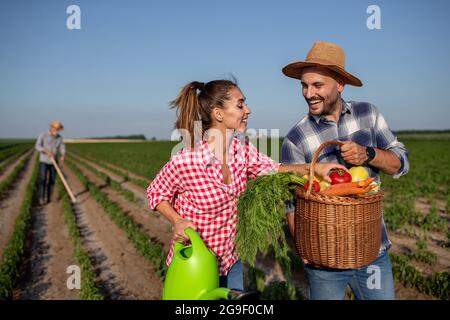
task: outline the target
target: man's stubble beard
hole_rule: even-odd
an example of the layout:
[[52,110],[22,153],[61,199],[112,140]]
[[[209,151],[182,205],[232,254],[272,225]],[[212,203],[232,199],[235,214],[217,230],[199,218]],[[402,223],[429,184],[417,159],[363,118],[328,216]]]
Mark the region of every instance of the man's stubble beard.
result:
[[[335,112],[338,103],[341,98],[341,96],[339,92],[336,96],[336,98],[332,101],[326,104],[324,99],[324,108],[321,114],[318,115],[321,116],[326,116],[331,115]],[[308,114],[312,115],[311,113]]]

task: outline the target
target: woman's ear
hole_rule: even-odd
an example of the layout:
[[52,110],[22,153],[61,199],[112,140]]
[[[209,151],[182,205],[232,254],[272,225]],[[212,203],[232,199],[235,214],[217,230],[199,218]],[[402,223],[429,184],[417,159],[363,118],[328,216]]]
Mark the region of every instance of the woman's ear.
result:
[[223,113],[221,109],[219,108],[214,108],[213,111],[213,115],[214,119],[218,122],[222,122],[223,120]]

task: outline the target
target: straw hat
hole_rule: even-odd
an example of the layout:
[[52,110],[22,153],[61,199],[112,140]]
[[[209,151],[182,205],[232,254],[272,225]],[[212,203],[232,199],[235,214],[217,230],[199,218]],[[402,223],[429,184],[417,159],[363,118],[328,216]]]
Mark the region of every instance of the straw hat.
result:
[[56,121],[53,121],[50,125],[51,128],[54,128],[58,130],[63,130],[64,128],[64,127],[60,121],[54,120]]
[[295,62],[285,66],[282,70],[286,76],[297,79],[301,79],[302,69],[312,66],[321,66],[331,70],[341,75],[345,80],[346,84],[357,86],[362,86],[362,81],[345,70],[345,54],[343,49],[337,45],[332,43],[318,41],[314,43],[313,47],[311,48],[306,57],[305,61]]

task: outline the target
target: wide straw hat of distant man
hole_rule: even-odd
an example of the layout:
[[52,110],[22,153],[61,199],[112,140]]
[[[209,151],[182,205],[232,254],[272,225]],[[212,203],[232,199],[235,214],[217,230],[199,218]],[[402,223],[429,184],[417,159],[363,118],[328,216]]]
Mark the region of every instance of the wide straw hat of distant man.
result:
[[[349,168],[353,166],[364,166],[371,177],[380,182],[379,171],[398,178],[409,171],[408,153],[405,147],[390,130],[383,116],[372,103],[359,101],[345,101],[341,96],[345,85],[362,86],[362,81],[346,70],[344,50],[336,44],[318,41],[310,48],[305,60],[291,63],[285,66],[281,71],[287,76],[301,81],[301,91],[308,105],[309,113],[304,116],[289,130],[284,139],[281,152],[282,164],[303,163],[311,163],[313,155],[323,142],[331,140],[341,140],[342,146],[328,148],[319,155],[319,162],[338,162]],[[311,300],[336,299],[343,299],[348,285],[352,288],[357,299],[395,299],[395,294],[392,270],[387,251],[392,246],[388,238],[386,226],[383,221],[379,255],[370,265],[377,265],[380,271],[379,283],[376,287],[361,285],[367,283],[372,273],[367,266],[355,269],[336,269],[318,268],[304,259]],[[289,202],[285,205],[290,232],[295,235],[295,203]]]
[[50,124],[50,128],[60,131],[64,130],[64,127],[60,121],[56,120],[54,121]]

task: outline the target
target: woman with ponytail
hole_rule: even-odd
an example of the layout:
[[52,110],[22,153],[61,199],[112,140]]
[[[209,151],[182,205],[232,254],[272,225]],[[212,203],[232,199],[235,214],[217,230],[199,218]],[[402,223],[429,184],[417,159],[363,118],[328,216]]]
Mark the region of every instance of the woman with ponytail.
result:
[[[293,172],[303,175],[308,173],[310,164],[281,165],[259,151],[246,139],[239,139],[236,133],[245,131],[248,118],[251,112],[245,101],[245,97],[235,82],[227,80],[215,80],[207,83],[191,82],[185,86],[171,103],[171,108],[176,108],[177,116],[175,127],[180,130],[184,144],[184,148],[171,157],[170,161],[163,167],[147,189],[150,207],[158,211],[169,220],[173,228],[173,240],[166,262],[169,265],[173,256],[173,241],[183,242],[189,240],[183,231],[189,227],[197,231],[207,246],[217,255],[221,286],[243,290],[243,271],[234,243],[236,233],[237,217],[236,203],[240,193],[245,190],[247,179],[274,172]],[[316,163],[317,174],[329,181],[328,172],[334,168],[346,169],[342,165],[335,163]]]

